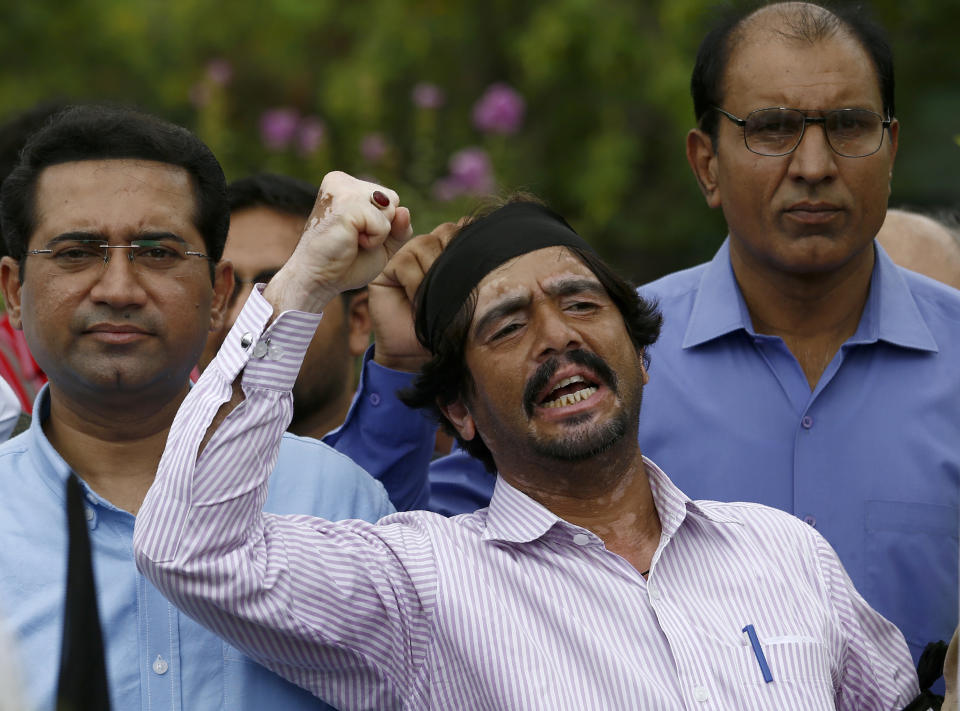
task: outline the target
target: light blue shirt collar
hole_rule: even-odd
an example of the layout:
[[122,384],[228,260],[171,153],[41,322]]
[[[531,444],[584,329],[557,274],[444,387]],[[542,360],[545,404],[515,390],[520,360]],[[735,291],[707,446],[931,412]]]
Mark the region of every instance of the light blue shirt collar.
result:
[[[880,340],[902,347],[925,351],[938,352],[937,344],[901,273],[879,245],[875,245],[876,257],[868,299],[857,330],[847,343],[852,344],[873,343]],[[730,260],[729,241],[728,237],[704,271],[682,344],[683,349],[693,348],[740,329],[752,336],[756,335],[743,297],[735,278]]]

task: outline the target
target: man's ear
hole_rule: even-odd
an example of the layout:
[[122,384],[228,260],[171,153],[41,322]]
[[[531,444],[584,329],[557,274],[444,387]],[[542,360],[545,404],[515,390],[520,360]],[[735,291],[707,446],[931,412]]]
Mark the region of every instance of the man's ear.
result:
[[347,316],[348,329],[348,344],[351,355],[355,357],[363,354],[369,346],[372,327],[369,306],[369,293],[365,288],[363,291],[353,294],[350,300]]
[[232,263],[228,260],[222,260],[215,265],[213,289],[210,318],[210,332],[222,330],[229,305],[229,300],[234,288],[234,273]]
[[2,290],[5,307],[11,326],[17,329],[22,329],[21,312],[21,296],[20,265],[18,261],[8,256],[4,256],[0,261],[0,286]]
[[477,434],[474,420],[468,409],[461,399],[457,399],[455,402],[445,406],[438,404],[439,409],[451,423],[463,440],[468,441],[473,439]]
[[699,129],[691,129],[687,135],[686,150],[688,161],[709,207],[714,208],[720,207],[721,201],[717,177],[717,155],[714,149],[713,142],[708,134]]

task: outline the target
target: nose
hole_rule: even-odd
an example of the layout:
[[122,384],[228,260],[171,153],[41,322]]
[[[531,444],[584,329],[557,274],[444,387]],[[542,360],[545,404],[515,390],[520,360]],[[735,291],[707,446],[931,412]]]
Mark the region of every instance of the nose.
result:
[[90,295],[95,302],[104,303],[117,308],[123,308],[143,305],[146,300],[146,292],[137,275],[134,263],[130,260],[127,250],[111,250],[108,261],[101,269],[91,290]]
[[790,156],[789,174],[792,179],[803,182],[814,184],[834,178],[838,170],[837,155],[828,143],[824,126],[820,124],[812,124],[808,123],[799,144]]
[[536,361],[540,362],[568,351],[580,348],[583,344],[582,337],[569,318],[562,310],[553,304],[544,304],[534,312],[534,320],[532,324],[536,338],[535,345]]

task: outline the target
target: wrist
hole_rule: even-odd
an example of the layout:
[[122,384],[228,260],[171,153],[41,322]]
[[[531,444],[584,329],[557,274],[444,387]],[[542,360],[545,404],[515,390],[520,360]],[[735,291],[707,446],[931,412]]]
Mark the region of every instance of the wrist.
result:
[[312,280],[301,280],[294,274],[284,274],[282,269],[268,283],[263,292],[263,297],[274,307],[274,317],[286,311],[294,310],[310,313],[320,313],[339,293],[339,289],[332,285]]

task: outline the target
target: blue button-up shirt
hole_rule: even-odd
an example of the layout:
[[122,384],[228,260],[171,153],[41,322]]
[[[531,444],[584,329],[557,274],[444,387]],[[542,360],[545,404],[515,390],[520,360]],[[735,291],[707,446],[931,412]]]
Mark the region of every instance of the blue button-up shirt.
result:
[[756,333],[732,271],[726,242],[711,262],[663,278],[640,289],[645,296],[657,299],[665,317],[662,334],[651,350],[650,382],[645,389],[639,436],[642,450],[673,475],[676,484],[695,498],[758,502],[789,511],[813,526],[831,542],[860,593],[878,611],[902,628],[915,659],[928,641],[949,640],[958,618],[958,492],[960,488],[960,292],[895,266],[879,246],[869,295],[856,332],[843,344],[812,391],[799,364],[780,337]]
[[[113,708],[124,711],[135,709],[261,711],[265,709],[322,709],[327,707],[311,695],[255,663],[177,610],[137,571],[131,554],[135,516],[112,505],[83,484],[87,500],[86,511],[92,546]],[[66,559],[65,482],[71,469],[46,438],[41,424],[49,416],[49,396],[46,387],[37,398],[31,429],[0,446],[0,500],[4,501],[0,527],[0,607],[19,643],[28,699],[36,709],[54,709],[62,633]],[[320,515],[333,519],[356,518],[374,521],[394,510],[382,486],[347,457],[314,440],[286,434],[271,478],[266,511]],[[372,368],[353,410],[354,418],[371,404],[368,395],[391,390],[391,374]],[[349,424],[340,431],[340,437],[355,444],[376,433],[351,434]],[[404,496],[421,495],[426,486],[412,479]],[[423,432],[411,422],[410,435],[423,439]],[[392,407],[385,396],[376,408]]]

